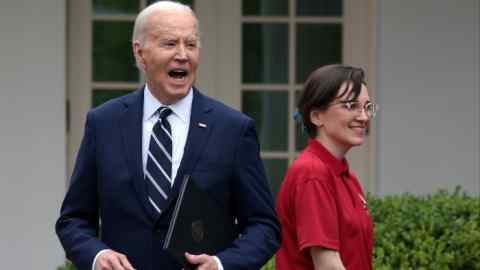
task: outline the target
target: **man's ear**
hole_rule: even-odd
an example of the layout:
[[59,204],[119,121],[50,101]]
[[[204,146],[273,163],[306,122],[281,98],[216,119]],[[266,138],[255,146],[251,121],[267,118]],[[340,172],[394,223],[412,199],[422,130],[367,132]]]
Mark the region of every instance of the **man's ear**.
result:
[[318,110],[311,110],[310,113],[310,120],[315,126],[319,127],[323,126],[323,112],[322,112]]
[[134,55],[138,68],[145,70],[145,63],[144,59],[142,46],[141,46],[139,41],[137,40],[132,43],[132,47]]

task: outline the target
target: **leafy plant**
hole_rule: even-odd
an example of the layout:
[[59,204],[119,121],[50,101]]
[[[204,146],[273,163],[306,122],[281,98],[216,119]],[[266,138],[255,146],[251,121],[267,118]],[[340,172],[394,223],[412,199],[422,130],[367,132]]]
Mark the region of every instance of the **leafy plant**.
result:
[[57,267],[57,270],[76,270],[74,266],[69,262],[67,261],[64,265]]
[[409,194],[381,197],[369,196],[369,206],[375,227],[374,264],[374,269],[384,270],[397,269],[480,269],[480,197],[470,197],[462,193],[458,187],[455,192],[450,194],[445,191],[440,191],[432,195],[422,196],[416,196]]
[[275,269],[275,265],[274,258],[270,259],[262,268],[262,270],[273,270]]

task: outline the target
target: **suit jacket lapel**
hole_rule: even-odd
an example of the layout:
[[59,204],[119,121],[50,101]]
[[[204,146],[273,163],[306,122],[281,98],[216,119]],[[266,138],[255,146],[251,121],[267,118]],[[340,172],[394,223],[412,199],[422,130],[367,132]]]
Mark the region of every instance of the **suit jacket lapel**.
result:
[[205,96],[202,95],[197,89],[193,88],[194,94],[191,113],[189,130],[182,160],[174,182],[173,191],[173,195],[167,204],[170,204],[175,201],[182,183],[186,174],[191,174],[205,146],[213,128],[214,123],[208,114],[212,109]]
[[124,143],[126,151],[125,155],[126,155],[129,170],[132,175],[133,187],[137,194],[137,197],[144,209],[146,216],[152,220],[150,213],[150,208],[148,200],[147,189],[144,179],[142,156],[142,137],[143,131],[142,127],[143,119],[143,90],[138,90],[131,95],[127,96],[123,100],[125,107],[125,111],[120,123]]

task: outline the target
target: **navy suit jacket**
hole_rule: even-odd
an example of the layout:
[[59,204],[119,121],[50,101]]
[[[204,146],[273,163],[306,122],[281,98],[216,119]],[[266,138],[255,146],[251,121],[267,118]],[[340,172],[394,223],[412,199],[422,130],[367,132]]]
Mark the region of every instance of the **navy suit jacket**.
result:
[[[143,88],[128,95],[114,99],[90,111],[87,115],[84,137],[77,158],[70,185],[62,205],[60,216],[56,224],[56,231],[69,259],[81,270],[90,270],[95,256],[100,250],[109,248],[126,255],[133,267],[139,270],[182,269],[162,247],[171,216],[174,200],[157,220],[153,219],[148,201],[142,163]],[[259,269],[275,252],[279,245],[279,226],[275,214],[273,201],[259,155],[259,147],[253,121],[244,115],[204,95],[194,88],[194,93],[189,131],[182,161],[175,180],[174,191],[176,195],[185,174],[192,174],[192,179],[218,201],[229,207],[238,220],[240,235],[229,248],[217,254],[225,270],[236,269]]]

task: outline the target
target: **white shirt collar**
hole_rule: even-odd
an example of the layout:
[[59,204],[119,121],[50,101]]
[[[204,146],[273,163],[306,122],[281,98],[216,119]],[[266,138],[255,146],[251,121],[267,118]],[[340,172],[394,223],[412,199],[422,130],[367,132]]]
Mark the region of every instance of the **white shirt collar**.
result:
[[[187,95],[175,103],[167,106],[172,110],[174,114],[178,116],[184,123],[188,123],[190,117],[193,98],[193,90],[191,87]],[[144,102],[143,121],[148,120],[152,117],[161,106],[165,106],[161,102],[156,99],[150,91],[147,84],[145,85],[144,96]]]

